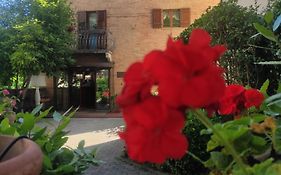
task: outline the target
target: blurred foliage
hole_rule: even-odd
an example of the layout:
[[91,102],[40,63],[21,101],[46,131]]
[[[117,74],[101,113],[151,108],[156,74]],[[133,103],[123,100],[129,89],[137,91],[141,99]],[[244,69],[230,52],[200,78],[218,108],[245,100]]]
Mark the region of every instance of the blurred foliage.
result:
[[108,91],[109,92],[108,78],[104,76],[100,77],[99,76],[96,80],[97,91],[96,92],[96,100],[98,101],[103,100],[107,100],[105,99],[103,98],[108,98],[106,99],[110,98],[108,97],[104,94]]
[[[45,72],[49,75],[55,75],[68,65],[72,64],[73,60],[71,57],[71,45],[73,44],[74,34],[68,31],[69,27],[73,24],[73,13],[69,5],[69,2],[65,0],[10,0],[12,1],[3,0],[0,4],[0,68],[0,85],[3,86],[7,85],[11,87],[13,80],[17,81],[19,79],[14,77],[22,77],[25,82],[29,79],[30,76],[41,72]],[[21,85],[26,86],[28,83],[22,83]]]

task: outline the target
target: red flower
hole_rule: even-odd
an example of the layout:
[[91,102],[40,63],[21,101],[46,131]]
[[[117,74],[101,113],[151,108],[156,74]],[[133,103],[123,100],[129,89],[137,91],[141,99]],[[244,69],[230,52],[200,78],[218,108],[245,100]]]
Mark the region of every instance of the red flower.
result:
[[209,46],[210,42],[210,36],[204,31],[199,29],[192,32],[190,42],[188,45],[184,45],[182,41],[173,41],[169,38],[167,45],[167,49],[163,52],[159,51],[151,56],[144,59],[144,69],[150,72],[156,79],[159,86],[159,95],[163,100],[164,102],[173,107],[178,107],[185,106],[197,108],[207,106],[219,100],[223,95],[225,84],[222,74],[223,73],[222,69],[217,66],[214,61],[224,52],[225,48],[222,46],[213,47]]
[[110,97],[109,96],[109,90],[107,88],[104,92],[103,90],[102,96],[106,98]]
[[256,108],[260,108],[259,107],[262,103],[264,99],[264,95],[262,93],[255,89],[249,89],[251,90],[247,90],[245,93],[245,101],[246,99],[245,106],[247,108],[251,108],[249,107],[255,106]]
[[146,55],[143,62],[139,62],[135,63],[129,67],[125,74],[124,79],[125,84],[121,94],[117,98],[117,102],[122,109],[126,125],[126,130],[119,135],[126,143],[128,154],[132,159],[141,162],[147,161],[157,163],[162,163],[168,158],[181,158],[185,153],[188,147],[188,143],[186,138],[181,132],[184,126],[184,119],[182,107],[204,107],[216,103],[222,97],[225,87],[225,83],[222,76],[223,70],[214,63],[225,50],[225,46],[210,46],[211,38],[208,33],[203,30],[198,29],[193,31],[188,45],[184,45],[182,41],[176,41],[168,40],[166,51],[153,51]]
[[237,114],[241,112],[244,108],[244,101],[245,101],[244,97],[244,93],[245,89],[243,86],[239,85],[229,85],[228,87],[227,85],[225,92],[224,97],[220,100],[219,113],[223,115],[233,114]]
[[151,97],[136,105],[130,106],[123,109],[123,113],[126,124],[126,128],[125,132],[121,133],[120,137],[125,140],[127,146],[128,154],[130,158],[139,162],[143,162],[147,161],[155,163],[162,163],[168,158],[173,158],[178,159],[182,157],[186,152],[188,145],[186,137],[180,132],[184,126],[184,117],[182,112],[169,108],[164,104],[161,101],[159,97]]
[[224,96],[220,101],[219,109],[219,113],[223,115],[227,115],[232,114],[237,115],[241,113],[242,111],[251,107],[254,106],[258,108],[264,100],[264,96],[257,90],[256,89],[252,89],[246,90],[243,86],[239,85],[229,85],[226,89]]
[[129,105],[132,105],[139,102],[143,100],[147,97],[151,95],[150,93],[150,89],[153,83],[151,78],[148,73],[146,73],[143,69],[143,64],[140,62],[136,62],[129,67],[125,74],[124,79],[125,85],[123,89],[121,94],[117,97],[116,101],[119,106],[121,107],[125,107]]

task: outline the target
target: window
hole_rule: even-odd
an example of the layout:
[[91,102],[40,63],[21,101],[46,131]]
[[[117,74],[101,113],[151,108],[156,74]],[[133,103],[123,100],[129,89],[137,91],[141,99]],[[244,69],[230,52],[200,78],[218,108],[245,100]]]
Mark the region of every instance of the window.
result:
[[153,28],[172,27],[188,27],[186,26],[190,25],[190,9],[188,8],[184,8],[182,9],[153,9],[152,12],[152,18]]
[[175,27],[180,27],[180,10],[178,9],[176,10],[172,10],[172,26]]
[[170,27],[171,25],[171,20],[170,11],[168,10],[163,10],[162,16],[163,20],[163,27]]
[[91,30],[98,28],[97,27],[97,23],[98,25],[97,21],[98,22],[97,16],[97,12],[91,12],[88,14],[89,28]]
[[82,11],[77,13],[78,30],[80,31],[85,30],[104,29],[106,29],[106,11],[104,10],[100,10],[102,11]]
[[178,9],[167,9],[169,10],[164,10],[162,11],[163,27],[180,27],[180,10]]

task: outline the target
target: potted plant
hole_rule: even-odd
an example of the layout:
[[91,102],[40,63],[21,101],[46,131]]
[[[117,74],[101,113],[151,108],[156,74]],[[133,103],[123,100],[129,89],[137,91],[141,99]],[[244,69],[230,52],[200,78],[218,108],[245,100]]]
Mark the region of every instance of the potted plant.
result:
[[0,149],[1,155],[0,153],[1,158],[0,163],[0,175],[39,175],[41,170],[42,164],[42,160],[43,158],[41,150],[36,143],[28,139],[21,137],[16,138],[14,137],[1,135],[0,138]]

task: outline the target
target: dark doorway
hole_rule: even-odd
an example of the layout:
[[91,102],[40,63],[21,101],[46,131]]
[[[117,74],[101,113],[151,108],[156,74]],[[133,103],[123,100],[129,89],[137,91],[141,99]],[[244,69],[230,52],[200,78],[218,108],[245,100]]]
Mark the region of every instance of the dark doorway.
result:
[[69,73],[69,78],[70,76],[69,82],[70,86],[69,87],[69,97],[70,106],[78,107],[78,106],[82,109],[108,110],[109,110],[109,69],[105,69],[90,67],[88,68],[80,67],[78,68],[73,68]]

